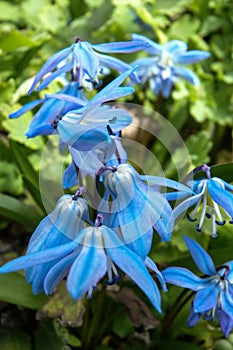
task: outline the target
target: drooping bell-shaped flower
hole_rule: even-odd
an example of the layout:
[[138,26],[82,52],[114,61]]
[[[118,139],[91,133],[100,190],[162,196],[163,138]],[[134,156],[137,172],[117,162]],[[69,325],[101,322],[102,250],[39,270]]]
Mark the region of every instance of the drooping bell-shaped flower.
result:
[[[87,293],[90,297],[93,289],[98,283],[107,273],[108,278],[107,283],[115,283],[119,278],[118,268],[129,276],[147,296],[156,309],[161,313],[161,297],[157,286],[147,269],[142,259],[130,249],[125,244],[121,238],[113,231],[109,227],[102,225],[102,217],[98,215],[94,226],[87,227],[81,230],[75,239],[65,244],[51,247],[36,252],[32,251],[25,256],[20,257],[6,264],[0,268],[0,273],[7,273],[22,269],[36,271],[39,275],[38,279],[40,280],[42,289],[48,294],[52,293],[56,287],[64,277],[67,277],[67,290],[73,299],[79,299]],[[158,272],[162,281],[162,275]]]
[[171,41],[162,46],[142,35],[136,34],[132,34],[132,40],[137,40],[149,46],[145,50],[152,57],[144,57],[133,62],[132,65],[138,65],[137,72],[142,84],[144,84],[148,81],[151,90],[155,92],[156,95],[162,94],[165,99],[169,97],[174,83],[178,78],[182,78],[194,85],[199,85],[199,78],[190,70],[179,65],[188,64],[192,64],[208,58],[211,54],[209,52],[198,50],[187,51],[187,45],[185,42],[178,40]]
[[[85,199],[81,197],[82,189],[79,189],[75,196],[67,195],[63,195],[58,201],[53,211],[41,221],[30,239],[26,254],[26,256],[55,247],[60,247],[74,240],[77,236],[81,229],[83,229],[85,221],[90,222],[88,210],[88,205]],[[32,284],[33,293],[37,294],[43,290],[43,281],[46,274],[49,270],[54,262],[59,261],[59,255],[57,259],[43,267],[39,265],[35,267],[26,269],[25,271],[27,282]]]
[[[79,88],[79,84],[75,82],[71,82],[61,89],[55,96],[66,96],[67,99],[59,99],[55,97],[48,95],[41,99],[32,101],[27,103],[17,111],[10,114],[9,118],[17,118],[29,111],[40,105],[42,105],[33,117],[26,135],[28,138],[33,137],[40,135],[49,135],[57,132],[56,127],[59,121],[70,111],[75,109],[80,108],[87,104],[87,100],[82,89]],[[70,101],[69,97],[76,98]]]
[[[101,169],[96,175],[102,179],[105,189],[105,193],[99,209],[102,212],[110,215],[109,222],[112,227],[119,227],[127,244],[136,245],[132,242],[139,242],[140,237],[153,237],[150,234],[154,228],[158,233],[163,241],[168,241],[170,240],[174,224],[172,209],[165,197],[166,196],[157,189],[162,185],[165,186],[177,187],[182,186],[174,181],[157,177],[149,176],[140,176],[132,166],[128,164],[121,164],[116,167],[108,167]],[[136,253],[141,249],[135,246]],[[152,185],[149,184],[151,181]]]

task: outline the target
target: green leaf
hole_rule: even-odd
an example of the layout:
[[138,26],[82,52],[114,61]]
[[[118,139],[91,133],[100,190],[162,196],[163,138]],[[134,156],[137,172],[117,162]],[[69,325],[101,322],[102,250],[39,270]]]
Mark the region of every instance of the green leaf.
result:
[[19,200],[10,196],[3,194],[0,193],[0,213],[1,215],[10,219],[14,221],[20,222],[29,232],[34,230],[39,221],[42,219],[40,215],[32,208],[29,207]]
[[170,37],[173,39],[180,39],[186,41],[188,41],[190,37],[196,33],[200,25],[200,22],[198,18],[192,17],[189,15],[184,15],[172,24],[168,32]]
[[64,9],[60,8],[54,4],[46,3],[41,9],[39,13],[39,17],[42,24],[47,29],[53,33],[55,33],[63,26],[65,26],[66,22],[66,18]]
[[232,350],[232,344],[226,339],[220,339],[218,340],[214,343],[213,350]]
[[30,350],[31,348],[31,342],[30,337],[25,331],[18,329],[14,329],[7,327],[2,327],[0,330],[0,349],[3,350]]
[[43,294],[35,296],[31,291],[31,287],[25,280],[24,276],[18,273],[11,273],[6,275],[0,274],[0,300],[6,302],[27,308],[32,309],[40,309],[47,299],[47,297]]
[[6,26],[4,31],[3,29],[1,33],[0,49],[4,51],[5,52],[9,52],[19,49],[17,48],[28,47],[32,47],[36,45],[34,41],[30,39],[27,35],[23,35],[20,31],[16,30],[9,30],[9,27]]
[[19,22],[20,19],[22,15],[18,8],[19,7],[12,3],[11,3],[8,1],[1,1],[0,4],[0,20],[3,21],[10,21]]
[[213,119],[213,115],[215,112],[215,110],[208,106],[205,100],[197,100],[191,105],[190,112],[197,122],[201,123],[205,121],[207,119]]
[[56,333],[54,328],[51,322],[40,322],[38,327],[34,334],[34,345],[33,350],[64,350],[63,343],[59,338]]
[[201,164],[208,163],[210,160],[209,153],[212,147],[213,143],[214,142],[210,141],[209,135],[205,130],[201,131],[195,135],[191,135],[186,142],[186,145],[188,149],[191,159],[192,163],[194,167],[198,166]]
[[119,338],[124,338],[129,335],[133,331],[133,327],[129,317],[126,313],[122,314],[122,312],[119,316],[114,319],[113,324],[113,330],[117,336],[121,337]]
[[[25,136],[25,132],[26,132],[32,119],[32,111],[31,113],[30,111],[25,114],[19,119],[18,118],[14,119],[8,119],[4,120],[2,124],[5,129],[9,132],[8,137],[13,140],[16,141],[21,144],[25,145],[29,148],[35,150],[37,150],[42,149],[44,145],[42,137],[38,136],[34,138],[28,138]],[[15,105],[14,111],[21,107],[17,104],[18,105]],[[10,111],[9,109],[9,113],[13,111],[12,110]]]
[[39,178],[38,174],[33,168],[30,162],[29,162],[22,146],[16,142],[12,140],[10,140],[10,145],[12,150],[15,157],[16,162],[23,176],[23,179],[28,190],[35,201],[39,206],[42,210],[44,213],[44,207],[41,198],[40,193],[39,182]]

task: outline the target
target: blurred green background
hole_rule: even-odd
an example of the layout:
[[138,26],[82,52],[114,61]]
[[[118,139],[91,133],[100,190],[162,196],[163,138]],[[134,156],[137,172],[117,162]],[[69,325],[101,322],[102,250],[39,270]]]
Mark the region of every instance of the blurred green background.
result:
[[[187,42],[189,49],[205,50],[211,52],[211,58],[190,67],[200,77],[201,86],[196,88],[181,80],[176,83],[171,96],[161,104],[160,113],[169,120],[182,136],[190,155],[193,167],[206,163],[211,165],[232,162],[233,88],[233,4],[232,0],[80,0],[13,0],[0,2],[0,213],[0,242],[1,264],[23,253],[31,233],[45,213],[39,190],[39,174],[40,160],[48,138],[26,139],[24,134],[34,113],[28,112],[19,119],[9,120],[8,115],[25,103],[49,93],[57,91],[58,83],[54,82],[45,90],[39,93],[34,92],[28,97],[27,91],[35,74],[45,61],[57,51],[71,44],[76,36],[93,43],[129,40],[132,32],[142,34],[161,44],[176,38]],[[158,316],[144,296],[125,279],[120,283],[122,292],[101,290],[90,300],[73,301],[67,296],[63,283],[53,297],[48,298],[43,295],[33,296],[21,272],[0,277],[0,350],[31,349],[42,350],[92,349],[98,350],[123,349],[170,349],[177,346],[181,350],[213,349],[218,350],[233,349],[233,335],[224,340],[217,324],[208,324],[202,321],[193,329],[186,328],[185,323],[189,308],[188,304],[168,328],[166,320],[175,299],[181,290],[172,287],[167,294],[163,293],[163,316]],[[190,223],[183,221],[175,231],[171,243],[164,245],[156,241],[150,254],[162,269],[168,264],[192,265],[181,236],[187,232],[209,250],[216,262],[220,263],[232,258],[232,227],[225,225],[216,240],[210,239],[210,232],[208,226],[201,236]],[[158,98],[148,89],[137,86],[135,94],[127,100],[154,109]],[[173,175],[171,162],[162,146],[155,141],[150,146],[168,177]],[[45,165],[48,169],[48,180],[56,174],[52,166],[59,156],[51,153],[50,163]],[[123,60],[130,62],[141,56],[141,52],[127,55],[117,55]],[[182,153],[178,150],[173,156],[176,163],[182,167]],[[117,74],[113,72],[106,80],[110,80]]]

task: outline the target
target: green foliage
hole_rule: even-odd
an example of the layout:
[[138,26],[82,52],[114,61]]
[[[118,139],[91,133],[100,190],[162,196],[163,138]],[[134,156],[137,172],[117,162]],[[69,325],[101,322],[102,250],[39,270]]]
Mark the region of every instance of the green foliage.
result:
[[2,301],[9,302],[13,304],[31,309],[37,309],[41,307],[46,300],[46,296],[42,294],[37,296],[33,295],[31,290],[31,286],[26,283],[24,276],[18,273],[12,273],[8,275],[0,275],[0,300]]

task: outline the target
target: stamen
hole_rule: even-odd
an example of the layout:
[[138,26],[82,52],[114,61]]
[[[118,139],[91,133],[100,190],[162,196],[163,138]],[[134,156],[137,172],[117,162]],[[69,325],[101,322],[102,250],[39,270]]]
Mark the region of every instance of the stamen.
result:
[[215,218],[215,212],[212,217],[212,237],[215,238],[217,237],[216,220],[215,221],[216,216]]
[[109,125],[107,125],[107,130],[110,136],[114,136],[117,134],[114,133]]
[[187,218],[190,222],[194,222],[198,220],[197,219],[192,217],[188,214],[187,213]]
[[201,232],[201,228],[203,224],[206,211],[207,197],[206,191],[205,191],[203,196],[203,200],[202,209],[201,216],[200,218],[199,225],[196,226],[197,231],[200,232]]
[[[118,282],[121,278],[122,277],[122,273],[120,272],[119,274],[115,266],[111,260],[109,256],[107,256],[107,267],[108,279],[104,282],[108,285],[113,285]],[[116,276],[113,276],[113,272],[114,274]]]
[[219,219],[218,222],[222,222],[224,221],[221,214],[218,204],[213,200],[212,199],[214,210],[216,214]]
[[225,225],[226,221],[227,220],[220,221],[222,222],[215,220],[217,221],[215,221],[217,225],[221,226]]

